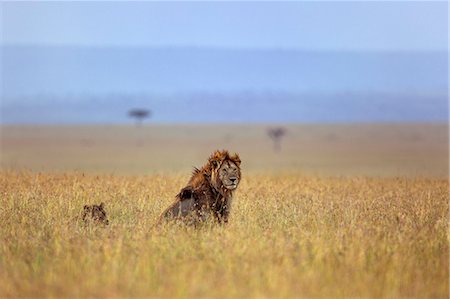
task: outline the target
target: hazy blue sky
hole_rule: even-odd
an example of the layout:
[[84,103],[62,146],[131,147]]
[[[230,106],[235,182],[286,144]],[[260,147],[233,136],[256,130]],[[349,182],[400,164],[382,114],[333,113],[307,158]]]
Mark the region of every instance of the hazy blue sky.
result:
[[75,2],[56,3],[52,2],[1,2],[3,42],[7,44],[52,44],[96,46],[206,46],[236,48],[273,48],[343,50],[446,50],[448,46],[447,41],[447,17],[448,11],[446,1],[438,2],[423,1],[419,2],[243,2]]
[[[422,2],[362,1],[357,2],[0,2],[2,43],[1,68],[2,83],[0,123],[58,123],[73,122],[112,123],[127,120],[126,110],[135,107],[147,107],[154,112],[153,121],[164,122],[287,121],[291,122],[380,121],[447,121],[448,71],[447,65],[448,31],[448,2]],[[240,111],[231,121],[226,111]]]

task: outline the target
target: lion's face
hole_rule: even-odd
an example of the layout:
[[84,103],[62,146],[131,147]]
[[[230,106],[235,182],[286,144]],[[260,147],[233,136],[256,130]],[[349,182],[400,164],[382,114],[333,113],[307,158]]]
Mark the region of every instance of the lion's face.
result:
[[236,189],[240,181],[241,173],[240,175],[240,171],[239,167],[233,162],[227,160],[222,163],[218,170],[218,178],[224,187],[229,190],[233,190]]
[[238,154],[230,155],[228,151],[222,150],[224,151],[215,151],[210,157],[207,164],[210,168],[211,183],[214,188],[219,191],[221,190],[223,191],[227,190],[232,191],[236,189],[240,181],[241,177],[241,172],[240,167],[241,161]]

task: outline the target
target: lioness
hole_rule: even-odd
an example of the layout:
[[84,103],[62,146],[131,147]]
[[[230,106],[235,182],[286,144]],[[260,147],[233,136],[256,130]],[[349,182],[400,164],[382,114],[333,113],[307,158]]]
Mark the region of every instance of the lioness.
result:
[[191,219],[195,221],[200,221],[205,220],[210,214],[220,223],[227,223],[231,206],[232,198],[233,193],[239,185],[241,177],[241,171],[240,167],[241,161],[237,154],[231,155],[225,150],[220,151],[215,151],[209,158],[207,163],[201,169],[195,168],[187,186],[182,189],[176,196],[175,202],[160,215],[159,222],[168,219]]

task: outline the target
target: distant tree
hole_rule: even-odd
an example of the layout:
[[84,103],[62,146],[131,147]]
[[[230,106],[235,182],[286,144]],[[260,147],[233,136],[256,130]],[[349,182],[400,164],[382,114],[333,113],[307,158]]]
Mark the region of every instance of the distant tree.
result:
[[149,110],[137,108],[138,109],[132,109],[128,112],[128,116],[136,119],[136,126],[140,127],[144,119],[151,116],[151,111]]
[[276,152],[280,152],[281,150],[281,141],[282,137],[286,134],[286,129],[282,127],[273,127],[275,128],[271,128],[267,129],[267,133],[268,135],[272,140],[274,144],[274,151]]

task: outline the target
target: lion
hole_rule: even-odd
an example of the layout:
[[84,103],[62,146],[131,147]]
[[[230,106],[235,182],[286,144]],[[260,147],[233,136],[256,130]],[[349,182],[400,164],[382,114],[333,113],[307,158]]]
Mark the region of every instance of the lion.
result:
[[190,179],[187,184],[176,196],[175,202],[161,214],[158,223],[160,223],[164,220],[174,219],[191,220],[195,222],[204,221],[210,216],[219,223],[227,223],[228,221],[233,196],[233,192],[237,189],[241,179],[241,171],[240,167],[241,161],[238,154],[230,155],[228,151],[224,150],[220,151],[216,150],[209,158],[206,164],[199,169],[195,167]]
[[99,205],[85,205],[83,209],[82,219],[86,224],[90,222],[93,222],[97,224],[102,224],[107,225],[109,224],[109,220],[107,218],[106,212],[104,208],[104,204],[103,202]]

